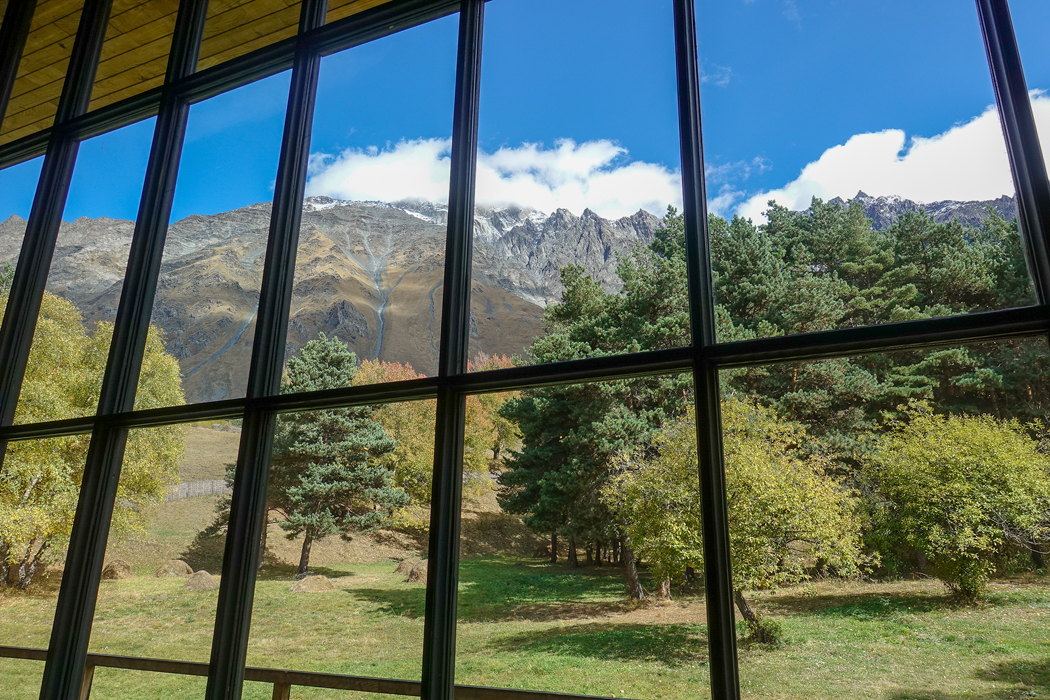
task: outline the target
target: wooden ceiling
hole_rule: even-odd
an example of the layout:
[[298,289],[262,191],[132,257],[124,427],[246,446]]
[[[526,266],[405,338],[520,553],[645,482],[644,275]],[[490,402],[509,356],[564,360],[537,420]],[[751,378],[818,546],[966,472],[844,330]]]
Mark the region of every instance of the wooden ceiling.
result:
[[39,0],[20,64],[8,108],[0,134],[0,143],[4,143],[47,127],[53,123],[65,73],[69,60],[83,2],[82,0]]
[[[114,0],[109,25],[89,109],[96,109],[142,92],[162,84],[179,0]],[[0,129],[0,145],[49,127],[53,122],[84,0],[39,0],[5,118]],[[297,30],[301,0],[210,0],[199,64],[200,69],[210,67],[294,35]],[[329,0],[327,21],[334,21],[382,4],[390,0]],[[0,0],[0,18],[9,1]]]

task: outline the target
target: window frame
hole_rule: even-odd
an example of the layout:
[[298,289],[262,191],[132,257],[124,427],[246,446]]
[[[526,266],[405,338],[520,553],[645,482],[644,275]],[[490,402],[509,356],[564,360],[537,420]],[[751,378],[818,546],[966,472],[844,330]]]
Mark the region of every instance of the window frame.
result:
[[[46,154],[0,334],[0,470],[6,442],[90,433],[92,437],[45,667],[40,697],[78,698],[125,439],[129,429],[213,419],[243,418],[206,698],[240,698],[275,422],[279,413],[418,399],[438,399],[422,677],[422,698],[449,700],[455,695],[455,649],[462,455],[466,397],[470,394],[684,371],[693,372],[697,421],[699,485],[702,497],[712,698],[739,698],[718,380],[719,369],[1050,333],[1050,189],[1006,0],[975,0],[1016,190],[1021,228],[1037,302],[1031,306],[951,317],[725,343],[716,341],[703,159],[695,0],[663,0],[673,5],[690,320],[692,343],[684,347],[474,373],[466,373],[480,77],[485,0],[396,0],[325,25],[326,0],[302,0],[298,35],[197,73],[196,69],[208,0],[181,0],[164,85],[88,113],[87,109],[107,27],[111,0],[86,0],[54,126],[0,147],[0,169]],[[459,29],[439,372],[437,377],[282,396],[279,389],[319,67],[322,57],[458,11]],[[288,69],[292,72],[246,398],[144,411],[132,410],[190,104]],[[80,141],[155,115],[157,123],[98,411],[90,417],[14,426],[13,416]],[[9,2],[0,31],[0,115],[5,113],[36,2]]]

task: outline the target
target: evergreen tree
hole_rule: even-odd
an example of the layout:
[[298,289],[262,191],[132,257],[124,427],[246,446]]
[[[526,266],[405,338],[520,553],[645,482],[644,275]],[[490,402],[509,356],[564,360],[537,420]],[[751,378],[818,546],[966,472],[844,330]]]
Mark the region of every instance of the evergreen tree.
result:
[[[316,540],[337,533],[349,539],[349,532],[374,529],[386,520],[394,509],[408,503],[408,494],[393,485],[393,473],[380,459],[395,447],[381,425],[373,419],[374,407],[360,406],[289,414],[278,420],[269,493],[270,505],[283,511],[287,517],[280,524],[289,539],[304,535],[298,571],[300,576],[307,572],[312,543]],[[329,340],[323,334],[303,347],[298,356],[289,359],[281,393],[310,391],[350,386],[357,370],[355,354],[336,338]]]

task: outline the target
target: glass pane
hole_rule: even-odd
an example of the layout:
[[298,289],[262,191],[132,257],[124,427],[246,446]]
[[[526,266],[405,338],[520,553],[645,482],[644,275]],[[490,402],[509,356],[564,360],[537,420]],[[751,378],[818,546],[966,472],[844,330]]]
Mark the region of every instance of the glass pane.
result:
[[[701,578],[684,568],[668,586],[661,583],[670,575],[645,548],[654,542],[642,538],[637,525],[652,521],[637,514],[647,506],[661,512],[663,501],[640,498],[629,487],[646,447],[663,426],[682,420],[691,403],[692,382],[688,374],[577,385],[468,397],[457,633],[456,683],[611,697],[652,698],[704,697],[709,694],[708,645]],[[679,467],[688,476],[677,486],[684,491],[696,483],[696,459]],[[639,605],[638,595],[653,599],[654,605]]]
[[[112,519],[88,652],[208,663],[210,656],[218,583],[225,542],[224,527],[229,509],[229,498],[240,438],[240,429],[225,421],[212,424],[134,429],[129,432],[118,488],[117,505]],[[159,673],[144,673],[139,677],[114,680],[113,690],[125,688],[121,683],[149,683],[159,691],[172,678]],[[115,670],[106,674],[119,676],[125,672]]]
[[[668,205],[682,206],[672,11],[670,3],[507,0],[487,7],[482,75],[471,313],[471,355],[523,355],[526,362],[545,362],[682,345],[689,342],[680,220],[668,214]],[[559,315],[605,316],[611,328],[604,337]],[[660,294],[660,310],[649,317],[639,311],[636,294]],[[532,345],[548,324],[554,324],[565,342]],[[681,289],[655,289],[661,272],[673,272],[682,279]]]
[[91,687],[90,697],[99,700],[123,700],[127,698],[169,698],[173,700],[187,700],[204,697],[207,681],[207,677],[198,677],[159,672],[136,671],[117,668],[96,667]]
[[385,4],[391,0],[330,0],[328,3],[326,22],[330,22],[350,16],[371,8]]
[[[433,463],[434,411],[433,402],[410,402],[289,414],[279,417],[268,492],[269,512],[264,561],[256,586],[247,661],[250,666],[412,680],[420,679],[429,520],[429,479]],[[345,347],[337,341],[326,341],[327,352],[295,356],[289,360],[284,391],[346,385],[356,371]],[[308,697],[297,688],[294,697]]]
[[0,620],[0,639],[3,645],[47,649],[73,518],[77,503],[90,435],[13,442],[8,444],[0,479]]
[[300,13],[300,0],[216,0],[208,3],[208,11],[198,65],[198,69],[207,68],[293,36],[297,33]]
[[1047,143],[1050,138],[1050,55],[1050,49],[1042,39],[1042,29],[1050,23],[1050,5],[1036,0],[1014,0],[1010,5],[1016,36],[1031,97],[1037,128],[1041,136],[1044,158],[1044,162],[1050,161]]
[[54,120],[83,5],[83,0],[38,0],[10,99],[0,132],[0,145],[51,126]]
[[[359,360],[374,359],[407,365],[412,372],[433,375],[437,370],[445,247],[451,125],[458,20],[453,15],[323,59],[311,147],[311,166],[297,258],[287,346],[289,355],[322,333],[348,344]],[[405,93],[426,108],[405,109]]]
[[[389,700],[400,696],[390,693],[370,693],[341,689],[319,688],[311,686],[297,685],[291,685],[291,696],[297,700]],[[273,684],[268,682],[245,680],[243,687],[242,699],[247,700],[272,700],[273,694]]]
[[[1045,564],[1050,533],[1045,516],[1050,506],[1050,463],[1044,451],[1050,393],[1041,374],[1050,356],[1046,339],[1029,339],[724,371],[722,413],[734,580],[741,593],[737,600],[742,692],[748,698],[877,696],[895,698],[1037,696],[1045,687],[1045,646],[1040,642],[1048,626],[1039,613],[1050,604]],[[661,456],[680,448],[696,451],[691,424],[655,444]],[[667,464],[663,456],[648,461],[653,468]]]
[[157,341],[179,361],[183,393],[187,404],[245,396],[270,216],[270,207],[283,126],[289,74],[285,72],[192,106],[186,136],[151,323],[159,330]]
[[[712,255],[719,307],[719,338],[726,341],[943,316],[1026,305],[1034,300],[1017,232],[1014,190],[975,9],[965,4],[925,4],[920,8],[900,0],[883,0],[863,17],[863,31],[855,7],[829,1],[772,9],[758,3],[734,3],[705,6],[698,17],[709,206],[712,212]],[[735,36],[739,26],[748,26],[752,41],[741,43]],[[938,25],[936,42],[922,27]]]
[[5,308],[14,268],[18,260],[44,157],[39,157],[0,171],[0,271],[0,304]]
[[0,690],[0,700],[32,700],[39,697],[40,688],[44,667],[44,661],[0,658],[0,675],[4,680],[3,686]]
[[179,4],[178,0],[114,0],[110,15],[108,28],[93,89],[90,109],[96,109],[163,84]]
[[[151,119],[93,138],[81,144],[46,285],[14,422],[27,423],[92,415],[96,410],[131,242],[155,121]],[[178,362],[154,344],[146,352],[160,380],[152,382],[151,394],[164,394],[177,384]],[[149,399],[144,395],[138,406],[146,406]]]

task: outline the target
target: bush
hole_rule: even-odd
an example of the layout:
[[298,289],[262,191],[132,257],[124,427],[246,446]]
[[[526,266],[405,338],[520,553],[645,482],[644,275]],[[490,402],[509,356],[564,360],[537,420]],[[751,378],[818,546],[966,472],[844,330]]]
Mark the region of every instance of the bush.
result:
[[884,511],[882,522],[893,525],[902,542],[926,554],[933,574],[944,580],[948,589],[970,603],[982,597],[990,577],[1008,544],[1032,548],[1050,536],[1050,460],[1037,450],[1037,443],[1028,437],[1016,421],[1001,421],[989,416],[936,416],[925,404],[908,408],[902,417],[882,439],[865,469],[885,501],[875,507]]

